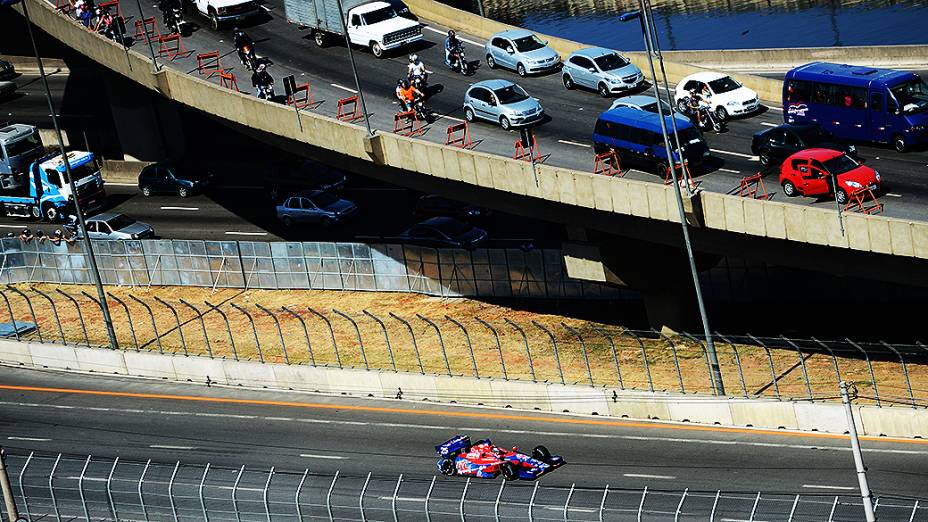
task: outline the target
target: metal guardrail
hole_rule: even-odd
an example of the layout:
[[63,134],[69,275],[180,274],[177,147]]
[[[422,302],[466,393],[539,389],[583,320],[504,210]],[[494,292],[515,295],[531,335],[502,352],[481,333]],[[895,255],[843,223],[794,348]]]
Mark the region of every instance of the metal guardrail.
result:
[[[831,522],[861,520],[863,509],[859,497],[848,495],[816,495],[775,493],[613,488],[609,486],[548,485],[552,480],[530,482],[452,478],[423,474],[352,475],[348,473],[320,474],[306,470],[255,469],[184,463],[134,462],[127,459],[31,453],[7,455],[9,472],[21,514],[31,522],[57,520],[209,521],[213,522],[334,520],[355,521],[448,521],[457,520],[534,521],[751,520],[769,520]],[[928,500],[876,495],[875,503],[878,519],[911,522],[928,520]]]

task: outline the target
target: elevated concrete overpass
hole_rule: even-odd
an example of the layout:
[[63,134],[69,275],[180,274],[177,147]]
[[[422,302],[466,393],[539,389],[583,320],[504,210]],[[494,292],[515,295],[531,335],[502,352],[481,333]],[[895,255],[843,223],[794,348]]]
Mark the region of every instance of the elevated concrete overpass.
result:
[[[679,248],[679,227],[672,188],[656,182],[655,176],[632,171],[623,179],[592,175],[592,152],[585,147],[593,119],[604,103],[592,94],[564,91],[557,76],[521,81],[530,93],[543,92],[541,98],[553,120],[536,130],[544,152],[552,155],[534,171],[529,163],[509,159],[515,135],[477,124],[471,128],[480,143],[475,151],[443,146],[445,119],[431,126],[421,140],[381,131],[369,137],[363,127],[334,120],[335,101],[352,91],[343,48],[318,49],[296,38],[296,28],[286,25],[280,5],[269,2],[270,22],[247,29],[258,41],[259,53],[273,58],[275,77],[294,72],[300,81],[309,80],[320,106],[299,112],[218,86],[215,78],[207,79],[188,73],[196,67],[192,57],[158,61],[163,66],[155,72],[143,41],[129,51],[84,29],[41,0],[27,0],[33,22],[58,40],[148,90],[152,94],[118,101],[128,111],[125,132],[147,131],[147,137],[157,141],[161,99],[168,99],[220,119],[228,124],[288,150],[336,164],[353,171],[417,189],[440,193],[516,213],[539,216],[568,225],[576,242],[568,245],[575,276],[627,284],[673,308],[690,289]],[[755,126],[733,121],[731,135],[709,138],[724,167],[699,177],[703,190],[687,200],[688,219],[695,227],[694,240],[706,266],[725,254],[762,259],[770,263],[850,275],[871,274],[874,279],[928,286],[928,223],[919,221],[925,207],[917,189],[888,205],[899,213],[880,216],[845,214],[846,233],[842,236],[833,208],[826,202],[791,203],[745,199],[723,193],[757,165],[745,150]],[[391,104],[393,77],[401,75],[405,56],[380,62],[359,52],[357,56],[374,128],[391,129],[394,108]],[[423,0],[413,0],[410,6],[430,19],[468,26],[473,39],[502,25]],[[436,72],[446,92],[431,99],[437,111],[450,115],[460,111],[460,95],[471,80],[510,74],[480,70],[474,79]],[[184,42],[194,53],[220,49],[226,66],[235,60],[227,36],[201,28]],[[888,156],[885,164],[906,171],[906,184],[917,188],[926,158],[916,155],[899,158]],[[185,136],[173,127],[167,140],[201,145],[229,155],[207,137]],[[437,71],[441,49],[428,43],[419,51]],[[776,81],[747,76],[747,82],[761,93]],[[675,80],[695,67],[668,64],[668,71]],[[780,116],[773,111],[761,116],[763,123],[774,124]],[[561,53],[578,44],[551,40]],[[247,80],[240,70],[234,70],[243,89]]]

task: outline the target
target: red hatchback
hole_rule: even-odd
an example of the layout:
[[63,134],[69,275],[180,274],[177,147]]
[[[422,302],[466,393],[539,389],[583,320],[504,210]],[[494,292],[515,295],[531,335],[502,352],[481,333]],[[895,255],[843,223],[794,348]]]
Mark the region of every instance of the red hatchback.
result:
[[799,195],[808,196],[828,195],[833,193],[832,175],[837,177],[838,185],[836,197],[839,203],[843,204],[848,200],[848,195],[858,190],[868,188],[875,194],[881,190],[881,176],[877,171],[848,156],[843,152],[826,149],[813,148],[800,151],[788,157],[782,164],[779,179],[785,194],[790,197]]

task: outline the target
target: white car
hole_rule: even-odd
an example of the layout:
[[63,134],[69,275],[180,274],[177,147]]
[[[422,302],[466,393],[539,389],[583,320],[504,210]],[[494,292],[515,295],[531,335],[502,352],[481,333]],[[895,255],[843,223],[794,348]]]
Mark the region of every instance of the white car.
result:
[[686,77],[677,84],[674,95],[675,102],[680,111],[686,113],[686,98],[690,96],[690,91],[694,90],[698,93],[709,93],[703,95],[708,102],[718,118],[724,120],[731,116],[751,114],[759,108],[759,98],[756,92],[744,86],[726,74],[708,71],[693,74]]
[[256,1],[252,0],[191,0],[198,12],[208,18],[211,26],[214,30],[218,30],[223,25],[229,23],[238,23],[257,15],[261,12]]

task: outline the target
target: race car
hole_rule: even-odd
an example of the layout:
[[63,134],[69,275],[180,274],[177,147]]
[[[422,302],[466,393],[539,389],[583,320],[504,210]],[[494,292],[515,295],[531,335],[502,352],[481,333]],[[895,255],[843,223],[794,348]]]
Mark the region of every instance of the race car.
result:
[[492,479],[501,475],[507,480],[534,480],[566,463],[561,456],[551,455],[546,447],[539,445],[534,448],[531,455],[519,452],[516,448],[506,449],[493,445],[489,439],[482,439],[473,444],[468,436],[459,435],[434,448],[439,457],[437,464],[438,469],[443,475],[450,476],[457,475]]

